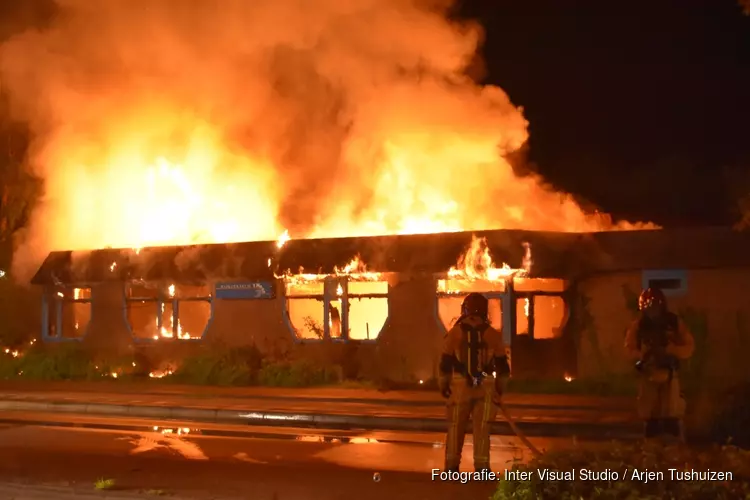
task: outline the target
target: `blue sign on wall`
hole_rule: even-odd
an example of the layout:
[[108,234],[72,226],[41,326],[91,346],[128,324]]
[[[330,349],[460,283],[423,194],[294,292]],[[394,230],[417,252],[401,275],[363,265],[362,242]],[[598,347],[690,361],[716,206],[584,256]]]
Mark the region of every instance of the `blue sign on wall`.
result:
[[270,299],[275,298],[275,283],[270,281],[263,281],[259,282],[238,282],[216,283],[216,299]]

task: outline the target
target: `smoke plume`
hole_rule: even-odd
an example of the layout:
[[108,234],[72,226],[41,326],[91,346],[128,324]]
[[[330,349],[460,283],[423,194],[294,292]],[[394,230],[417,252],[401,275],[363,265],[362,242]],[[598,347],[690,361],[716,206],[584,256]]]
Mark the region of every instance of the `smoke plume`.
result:
[[577,231],[612,228],[604,221],[585,214],[567,195],[554,192],[535,177],[517,178],[505,157],[520,148],[528,138],[526,119],[500,88],[475,84],[466,76],[483,35],[478,24],[447,20],[451,1],[385,0],[180,0],[59,0],[57,12],[47,25],[15,35],[0,46],[0,75],[15,117],[31,124],[34,138],[28,167],[45,180],[45,194],[16,254],[16,271],[33,268],[50,250],[221,242],[274,239],[286,228],[293,237],[342,236],[501,228]]

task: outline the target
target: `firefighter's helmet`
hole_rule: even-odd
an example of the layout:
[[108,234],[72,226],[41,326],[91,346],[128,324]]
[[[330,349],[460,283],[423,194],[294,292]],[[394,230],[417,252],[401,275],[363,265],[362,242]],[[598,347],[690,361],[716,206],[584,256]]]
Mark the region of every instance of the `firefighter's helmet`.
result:
[[666,309],[667,305],[667,301],[663,292],[657,288],[649,287],[642,292],[639,298],[639,310],[644,311],[651,309]]
[[462,304],[462,316],[478,316],[486,319],[488,316],[488,299],[480,293],[469,293],[464,300]]

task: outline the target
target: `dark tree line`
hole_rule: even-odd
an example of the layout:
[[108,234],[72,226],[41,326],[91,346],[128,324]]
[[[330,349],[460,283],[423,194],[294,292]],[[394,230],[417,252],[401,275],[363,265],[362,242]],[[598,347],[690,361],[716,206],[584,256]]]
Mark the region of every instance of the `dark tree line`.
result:
[[41,182],[29,173],[24,164],[28,142],[28,135],[24,126],[9,120],[0,118],[0,268],[7,272],[12,256],[14,238],[25,225],[30,215],[31,210],[41,191]]

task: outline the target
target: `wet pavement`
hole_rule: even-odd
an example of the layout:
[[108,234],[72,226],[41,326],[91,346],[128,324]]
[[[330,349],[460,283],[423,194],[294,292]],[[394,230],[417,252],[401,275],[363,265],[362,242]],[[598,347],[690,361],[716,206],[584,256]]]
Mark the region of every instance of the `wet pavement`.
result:
[[[161,397],[166,400],[172,400],[176,398],[230,400],[239,405],[250,399],[254,402],[265,400],[272,404],[285,404],[291,402],[298,404],[312,404],[330,402],[361,405],[423,407],[442,407],[445,403],[436,391],[383,391],[372,389],[335,387],[313,388],[219,387],[179,385],[156,380],[138,382],[105,380],[93,382],[66,382],[0,381],[0,395],[35,395],[48,397],[82,393],[90,396],[115,394],[136,399],[141,396],[148,399]],[[564,409],[572,411],[618,412],[632,412],[633,398],[581,395],[519,394],[509,393],[504,396],[505,404],[512,409]]]
[[[254,427],[245,432],[211,423],[199,428],[178,422],[138,419],[109,418],[63,415],[51,422],[48,414],[15,414],[11,421],[5,412],[0,423],[0,480],[61,487],[91,494],[98,479],[110,480],[118,490],[149,496],[167,494],[188,498],[311,499],[338,500],[355,496],[360,500],[390,498],[486,499],[494,489],[493,482],[470,482],[465,484],[433,481],[431,471],[442,466],[444,436],[432,433],[320,431],[313,434],[309,430]],[[498,472],[530,457],[530,453],[515,438],[492,436],[492,468]],[[573,446],[572,440],[532,439],[532,444],[541,448]],[[462,469],[471,470],[472,443],[468,436]]]
[[[60,383],[56,384],[12,383],[0,383],[0,401],[15,401],[93,405],[142,406],[176,408],[185,408],[257,412],[282,412],[287,413],[365,416],[386,418],[445,419],[445,401],[432,392],[412,391],[386,392],[358,389],[335,389],[212,388],[130,383]],[[549,422],[554,423],[577,422],[609,424],[631,423],[635,418],[632,401],[581,396],[537,396],[508,394],[504,399],[504,404],[512,413],[514,419],[520,422]]]

